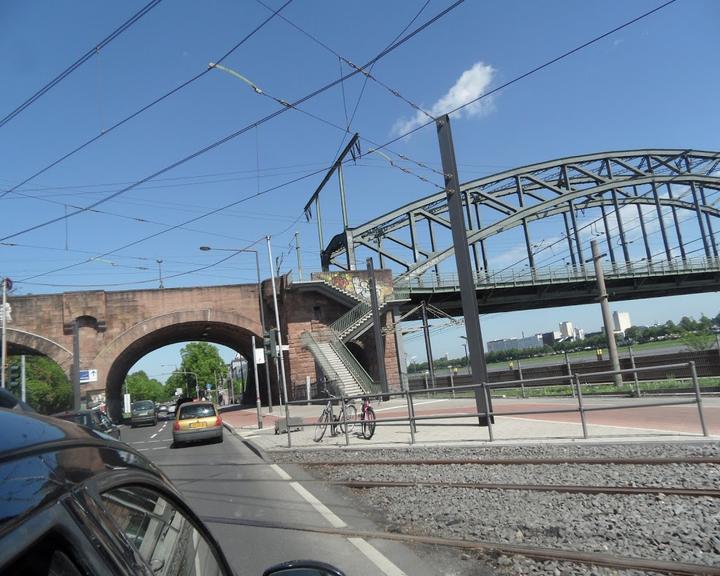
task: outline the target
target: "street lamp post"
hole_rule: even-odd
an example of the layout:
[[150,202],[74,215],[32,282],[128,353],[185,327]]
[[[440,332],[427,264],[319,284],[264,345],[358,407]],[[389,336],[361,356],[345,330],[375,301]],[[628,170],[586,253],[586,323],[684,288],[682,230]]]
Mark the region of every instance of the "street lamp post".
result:
[[[470,367],[468,357],[468,349],[467,342],[464,342],[463,345],[465,353],[465,357],[466,367],[469,375],[470,373]],[[467,336],[460,336],[460,338],[467,340]]]
[[[205,251],[228,251],[238,253],[255,253],[257,279],[258,295],[261,327],[263,338],[266,330],[263,301],[262,300],[262,289],[260,271],[259,258],[258,251],[253,249],[238,249],[218,248],[207,246],[200,246],[200,250]],[[268,409],[269,413],[273,412],[272,396],[271,392],[270,373],[268,359],[265,357],[265,373],[268,398]],[[255,351],[253,348],[253,362],[256,363],[255,355]]]
[[287,428],[288,447],[291,448],[291,438],[289,418],[288,398],[283,348],[282,343],[282,333],[279,316],[279,310],[277,301],[277,297],[271,247],[271,236],[266,236],[271,275],[276,329],[277,327],[277,337],[278,353],[280,362],[282,381],[282,388],[285,404],[285,413]]

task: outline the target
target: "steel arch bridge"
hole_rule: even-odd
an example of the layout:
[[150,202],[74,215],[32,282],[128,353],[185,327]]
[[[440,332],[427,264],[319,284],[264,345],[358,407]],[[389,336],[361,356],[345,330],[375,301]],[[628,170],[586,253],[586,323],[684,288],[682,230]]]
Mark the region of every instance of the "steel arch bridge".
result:
[[[647,149],[584,155],[534,164],[467,182],[461,186],[469,248],[478,284],[496,281],[500,272],[493,264],[493,256],[507,252],[507,248],[498,249],[492,243],[503,235],[512,236],[516,244],[513,249],[531,279],[542,271],[550,249],[556,267],[583,271],[592,237],[600,237],[612,267],[631,267],[640,262],[652,266],[668,263],[681,268],[699,260],[717,265],[720,208],[716,206],[720,198],[720,152],[685,150]],[[443,191],[410,203],[356,227],[349,227],[332,239],[321,255],[323,268],[355,269],[356,254],[361,250],[378,256],[382,268],[388,263],[400,273],[395,278],[396,285],[439,284],[443,277],[439,266],[454,255],[446,195]]]

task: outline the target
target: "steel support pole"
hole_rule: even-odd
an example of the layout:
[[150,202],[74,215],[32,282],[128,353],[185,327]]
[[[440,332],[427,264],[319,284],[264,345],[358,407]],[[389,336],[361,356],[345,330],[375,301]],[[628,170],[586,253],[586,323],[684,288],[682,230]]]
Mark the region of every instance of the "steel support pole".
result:
[[417,235],[415,223],[415,215],[413,211],[408,214],[409,222],[410,236],[413,253],[413,262],[417,263],[418,259],[417,240]]
[[[263,334],[263,338],[265,337],[266,327],[263,298],[262,295],[262,285],[260,273],[259,254],[257,250],[252,250],[255,254],[259,306],[261,329]],[[271,388],[270,370],[267,356],[264,363],[265,367],[266,386],[268,397],[268,409],[269,413],[273,413],[273,408]],[[274,269],[271,261],[271,271]],[[255,362],[255,358],[253,358],[254,364]]]
[[[711,221],[711,217],[709,213],[705,213],[708,235],[710,242],[711,247],[715,258],[718,259],[718,249]],[[707,202],[704,189],[704,186],[700,185],[700,193],[703,205],[707,205]]]
[[26,356],[21,354],[21,400],[26,403]]
[[695,183],[691,181],[690,185],[692,192],[700,234],[702,239],[706,258],[711,258],[710,250],[703,220],[702,213]]
[[[434,254],[436,247],[434,233],[431,220],[427,219],[431,249]],[[439,268],[437,264],[434,267],[436,277],[439,277]],[[465,229],[464,226],[464,219],[463,222],[463,229]],[[462,218],[462,211],[461,216]],[[468,261],[469,264],[469,258]],[[461,207],[462,209],[462,204]]]
[[518,358],[517,360],[518,374],[520,382],[521,388],[521,393],[523,398],[527,398],[527,395],[524,383],[523,373],[521,364],[521,360]]
[[387,394],[388,388],[384,357],[384,342],[383,344],[377,286],[373,262],[372,258],[367,258],[366,262],[369,278],[372,313],[376,355],[377,361],[378,375],[382,392]]
[[433,362],[433,357],[428,322],[426,305],[425,301],[421,301],[421,306],[424,338],[426,351],[426,355],[428,360],[428,368],[430,377],[430,381],[433,389],[436,387],[435,372]]
[[278,352],[282,383],[282,391],[285,403],[285,414],[287,427],[288,441],[288,447],[291,447],[291,436],[289,418],[288,401],[284,355],[282,347],[282,333],[279,315],[279,310],[278,306],[272,255],[271,246],[271,236],[266,236],[270,268],[274,307],[275,319],[277,330],[277,342],[279,350]]
[[567,351],[564,351],[565,364],[567,369],[568,379],[570,383],[571,392],[573,397],[575,397],[575,389],[573,385],[572,372],[572,368],[569,357]]
[[577,227],[577,222],[575,210],[574,206],[570,200],[568,203],[571,221],[573,234],[575,238],[575,242],[577,253],[578,261],[581,267],[584,267],[585,259],[583,254],[581,242]]
[[[610,311],[601,260],[601,256],[598,245],[596,240],[591,240],[591,247],[598,289],[599,295],[598,299],[600,303],[603,320],[604,328],[608,343],[608,350],[613,371],[619,371],[620,367],[617,348],[614,335],[612,317]],[[622,376],[614,373],[613,378],[616,386],[622,385]]]
[[[675,228],[677,240],[681,255],[681,258],[684,262],[686,259],[686,252],[683,240],[681,229],[676,207],[672,206],[671,208],[674,226]],[[668,197],[671,201],[673,198],[672,187],[670,183],[667,183],[666,186]]]
[[2,309],[0,309],[0,313],[2,328],[1,340],[0,379],[0,387],[5,390],[6,386],[7,352],[7,333],[6,335],[7,314],[6,310],[7,306],[7,278],[3,277],[0,281],[2,285]]
[[[666,257],[668,261],[672,261],[672,253],[669,244],[661,205],[657,188],[655,182],[651,182],[651,188],[653,193],[658,221]],[[650,165],[650,161],[648,157],[648,165]]]
[[294,237],[295,235],[295,244],[296,254],[298,269],[299,280],[303,282],[303,274],[302,263],[300,243],[299,236],[299,232],[295,232]]
[[[650,262],[652,261],[652,254],[650,249],[648,236],[646,228],[641,204],[636,204],[638,215],[644,246],[647,261]],[[636,187],[633,187],[634,194],[637,198],[638,196]]]
[[626,264],[630,264],[630,259],[629,252],[626,239],[619,205],[617,197],[617,189],[612,189],[612,195],[614,211],[618,227],[618,232],[620,236],[620,240],[623,252],[624,260]]
[[[467,229],[471,231],[473,230],[472,214],[470,206],[470,194],[466,191],[464,194],[464,200],[465,210],[467,221]],[[475,271],[477,274],[480,270],[480,264],[479,264],[477,247],[476,243],[472,243],[471,248],[473,257],[473,261],[475,266]]]
[[[256,403],[257,417],[258,429],[263,429],[263,423],[261,409],[261,402],[260,397],[258,377],[257,362],[253,361],[254,369],[255,386],[256,396]],[[254,360],[256,347],[255,342],[255,338],[254,334],[251,338]]]
[[[639,399],[641,397],[641,393],[638,375],[637,376],[637,372],[633,372],[633,376],[636,395]],[[633,351],[631,346],[628,346],[629,356],[631,364],[631,368],[635,371],[636,367]]]
[[487,416],[492,409],[489,393],[486,395],[487,374],[475,284],[470,263],[466,229],[464,223],[462,200],[449,116],[445,115],[436,120],[436,124],[445,183],[448,209],[451,225],[454,249],[461,294],[461,299],[471,364],[471,372],[474,382],[483,386],[475,391],[477,412],[486,414],[478,418],[480,426],[488,426],[494,418]]
[[696,399],[701,427],[703,434],[706,438],[709,434],[706,425],[702,405],[702,399],[701,392],[697,375],[696,366],[694,361],[691,361],[690,364],[691,373]]
[[568,244],[568,248],[572,266],[574,269],[577,265],[576,260],[573,248],[572,239],[569,226],[566,212],[563,212],[563,217],[566,235],[566,239]]
[[[483,264],[483,268],[487,273],[488,264],[485,246],[485,240],[480,240],[479,243],[480,243],[481,255]],[[482,226],[480,218],[479,204],[477,202],[474,204],[476,220],[478,230],[482,230]]]
[[583,438],[586,439],[588,438],[588,433],[583,402],[581,387],[579,376],[576,373],[574,376],[574,384],[575,384],[578,403],[578,407],[580,415],[582,428],[583,432]]
[[73,322],[73,369],[72,373],[73,387],[73,406],[76,411],[80,409],[80,327],[76,318]]
[[609,228],[605,206],[601,204],[601,213],[605,232],[606,242],[607,247],[608,251],[613,267],[615,266],[615,260],[614,249],[613,251],[611,236]]
[[405,355],[404,344],[400,322],[401,315],[399,305],[394,305],[392,310],[396,352],[396,356],[400,381],[400,387],[401,391],[405,391],[409,390],[409,387],[407,371],[407,366],[405,362]]
[[[522,220],[522,227],[523,229],[529,266],[532,274],[534,274],[535,264],[532,252],[527,221],[525,217]],[[521,182],[519,176],[515,176],[516,186],[519,205],[521,209],[524,207],[524,194]]]

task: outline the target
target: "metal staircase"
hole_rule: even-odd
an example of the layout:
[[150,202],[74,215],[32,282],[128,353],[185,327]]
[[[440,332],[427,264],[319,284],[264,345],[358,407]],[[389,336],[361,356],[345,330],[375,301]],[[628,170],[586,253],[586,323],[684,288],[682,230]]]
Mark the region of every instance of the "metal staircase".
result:
[[378,387],[353,355],[330,329],[322,332],[304,332],[301,337],[303,344],[311,353],[327,378],[335,383],[340,393],[344,396],[357,396],[378,391]]

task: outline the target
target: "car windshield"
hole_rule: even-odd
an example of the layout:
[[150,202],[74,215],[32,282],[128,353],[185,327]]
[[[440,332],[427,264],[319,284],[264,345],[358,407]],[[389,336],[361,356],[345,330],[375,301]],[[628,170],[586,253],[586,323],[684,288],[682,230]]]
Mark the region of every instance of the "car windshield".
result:
[[136,410],[146,410],[153,409],[154,405],[155,404],[151,401],[140,401],[133,404],[133,409]]
[[216,414],[214,406],[210,404],[186,404],[181,407],[179,419],[181,420],[193,418],[210,417],[215,416]]

